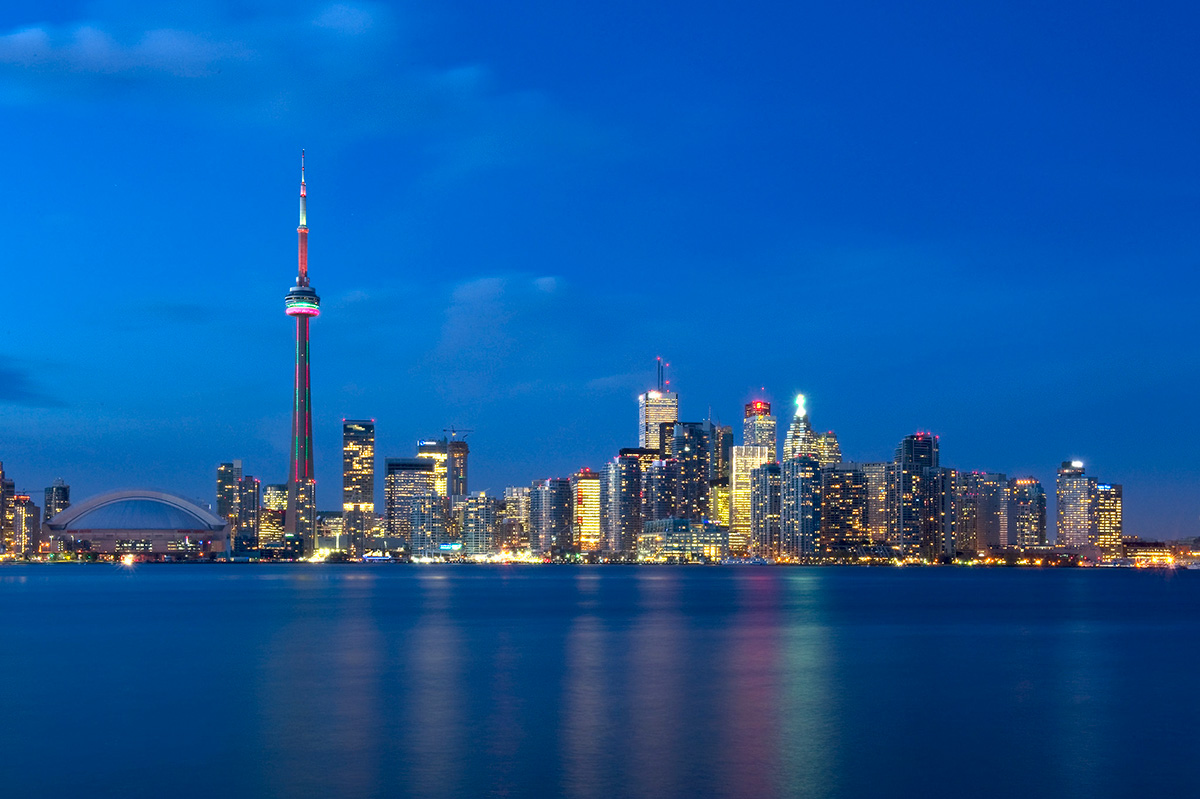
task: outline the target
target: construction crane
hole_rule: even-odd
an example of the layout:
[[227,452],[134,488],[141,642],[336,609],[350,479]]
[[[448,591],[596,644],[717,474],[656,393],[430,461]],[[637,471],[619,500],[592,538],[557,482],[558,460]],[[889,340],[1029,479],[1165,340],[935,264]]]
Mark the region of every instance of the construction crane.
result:
[[450,433],[450,438],[454,438],[461,434],[463,440],[467,435],[475,431],[472,429],[463,429],[452,427],[448,428],[443,428],[443,433]]

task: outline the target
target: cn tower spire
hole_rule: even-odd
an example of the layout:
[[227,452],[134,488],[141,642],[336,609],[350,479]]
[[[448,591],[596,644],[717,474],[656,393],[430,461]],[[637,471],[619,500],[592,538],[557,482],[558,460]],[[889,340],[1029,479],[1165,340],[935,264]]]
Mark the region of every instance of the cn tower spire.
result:
[[307,251],[307,235],[308,229],[306,221],[306,191],[304,158],[305,152],[302,148],[301,155],[301,173],[299,202],[298,251],[298,273],[297,286],[308,286]]

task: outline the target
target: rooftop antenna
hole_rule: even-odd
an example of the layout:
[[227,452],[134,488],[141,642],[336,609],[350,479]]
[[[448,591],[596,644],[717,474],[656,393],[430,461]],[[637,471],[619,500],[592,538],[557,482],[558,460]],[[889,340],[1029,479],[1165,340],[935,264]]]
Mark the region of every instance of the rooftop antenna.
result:
[[660,392],[664,391],[665,384],[664,377],[664,365],[662,357],[660,356],[656,358],[657,368],[657,387]]

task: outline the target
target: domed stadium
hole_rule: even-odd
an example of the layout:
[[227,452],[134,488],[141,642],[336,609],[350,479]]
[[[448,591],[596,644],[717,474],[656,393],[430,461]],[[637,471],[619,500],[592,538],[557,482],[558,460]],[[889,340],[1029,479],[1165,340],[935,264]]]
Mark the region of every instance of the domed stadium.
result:
[[116,491],[95,497],[61,511],[44,525],[46,535],[72,541],[72,549],[103,554],[121,555],[194,557],[226,554],[229,547],[229,532],[227,522],[192,502],[167,493],[143,490]]

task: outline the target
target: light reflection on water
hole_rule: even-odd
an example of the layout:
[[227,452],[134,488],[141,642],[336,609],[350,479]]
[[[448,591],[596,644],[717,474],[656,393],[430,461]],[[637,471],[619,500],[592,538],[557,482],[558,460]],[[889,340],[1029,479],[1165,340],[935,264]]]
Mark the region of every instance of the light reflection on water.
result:
[[[1169,767],[1188,758],[1200,707],[1186,690],[1200,635],[1200,579],[1010,571],[803,569],[215,566],[134,570],[27,568],[0,571],[1,708],[0,777],[6,795],[367,797],[372,796],[768,797],[892,795],[959,796],[967,783],[976,796],[1129,794],[1135,788],[1178,792],[1191,783]],[[74,734],[87,736],[65,764],[50,742]],[[1142,762],[1155,767],[1123,778],[1122,762]]]

